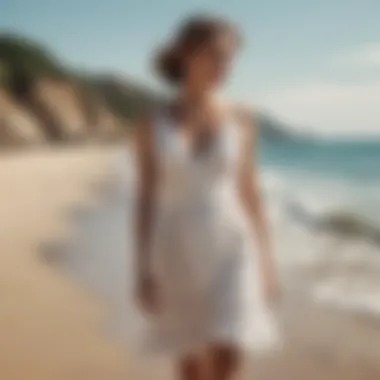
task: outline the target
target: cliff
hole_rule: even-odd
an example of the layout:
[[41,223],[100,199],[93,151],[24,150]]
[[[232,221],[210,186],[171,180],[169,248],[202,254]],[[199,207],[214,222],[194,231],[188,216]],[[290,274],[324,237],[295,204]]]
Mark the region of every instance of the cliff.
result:
[[98,139],[107,139],[117,135],[124,129],[124,122],[113,111],[100,93],[93,90],[85,80],[72,74],[72,70],[63,64],[49,52],[41,47],[36,43],[23,37],[3,34],[0,38],[0,82],[1,86],[0,109],[0,145],[9,146],[42,143],[64,143]]
[[[0,38],[0,83],[1,87],[0,108],[0,146],[12,146],[29,144],[77,142],[96,139],[101,140],[116,138],[124,134],[135,119],[141,114],[163,102],[164,97],[141,85],[125,78],[106,73],[82,73],[62,63],[62,61],[37,43],[21,36],[2,34]],[[270,141],[279,141],[295,138],[281,124],[265,115],[259,115],[259,122],[263,138]]]
[[12,100],[4,90],[0,90],[0,147],[10,147],[33,144],[33,145],[46,143],[47,140],[45,135],[40,127],[38,119],[33,116],[29,111]]

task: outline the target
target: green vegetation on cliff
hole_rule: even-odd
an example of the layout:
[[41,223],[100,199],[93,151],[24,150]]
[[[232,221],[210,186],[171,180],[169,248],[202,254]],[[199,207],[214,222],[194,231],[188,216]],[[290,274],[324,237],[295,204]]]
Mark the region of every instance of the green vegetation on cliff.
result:
[[0,61],[2,69],[2,82],[7,89],[16,95],[22,96],[36,80],[42,77],[64,77],[66,74],[64,69],[53,55],[45,49],[34,42],[24,37],[10,34],[4,34],[0,36]]

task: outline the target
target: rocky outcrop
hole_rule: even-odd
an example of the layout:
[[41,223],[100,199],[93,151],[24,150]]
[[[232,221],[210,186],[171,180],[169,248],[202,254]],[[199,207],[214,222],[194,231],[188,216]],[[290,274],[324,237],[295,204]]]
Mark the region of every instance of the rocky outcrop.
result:
[[5,147],[32,145],[39,145],[47,142],[47,137],[41,128],[38,120],[26,109],[15,102],[4,90],[0,90],[0,146]]
[[95,139],[107,139],[111,137],[119,135],[123,131],[125,122],[119,117],[108,107],[107,103],[99,93],[91,90],[83,85],[78,90],[78,92],[81,104],[81,108],[85,118],[89,135]]
[[97,140],[108,140],[121,134],[124,129],[124,122],[112,112],[103,100],[90,91],[84,90],[77,84],[61,79],[46,78],[36,81],[27,94],[21,97],[14,97],[4,90],[0,90],[0,147],[10,147],[41,144],[46,143],[67,143]]
[[65,80],[49,78],[45,78],[37,81],[33,87],[30,99],[30,107],[33,111],[41,120],[47,134],[53,138],[66,141],[74,141],[83,140],[90,132],[88,127],[86,118],[80,100],[78,91],[75,85]]

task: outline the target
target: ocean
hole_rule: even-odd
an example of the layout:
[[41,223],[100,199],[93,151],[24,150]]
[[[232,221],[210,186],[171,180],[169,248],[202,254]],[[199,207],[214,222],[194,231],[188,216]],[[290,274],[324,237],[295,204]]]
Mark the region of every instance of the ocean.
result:
[[309,277],[310,281],[309,295],[317,302],[321,302],[350,311],[364,313],[380,317],[380,148],[380,141],[349,141],[309,140],[311,141],[262,142],[260,156],[263,186],[270,217],[277,254],[284,267],[290,270],[285,272],[293,273],[296,268],[299,275]]

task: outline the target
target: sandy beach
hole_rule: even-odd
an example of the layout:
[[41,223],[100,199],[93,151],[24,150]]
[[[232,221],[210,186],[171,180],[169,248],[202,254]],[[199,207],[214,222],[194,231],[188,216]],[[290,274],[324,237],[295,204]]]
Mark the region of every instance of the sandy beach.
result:
[[102,308],[86,292],[61,275],[57,269],[44,260],[44,252],[53,245],[71,238],[76,234],[70,227],[71,212],[93,206],[101,197],[101,189],[98,185],[108,177],[108,163],[112,155],[106,149],[88,148],[58,150],[9,154],[0,158],[0,180],[1,186],[0,209],[1,220],[0,239],[1,262],[0,269],[0,291],[1,295],[0,318],[0,378],[5,380],[44,379],[126,379],[125,364],[122,352],[96,334],[97,324],[102,315]]
[[[166,363],[143,365],[133,360],[127,344],[115,334],[104,332],[111,302],[122,302],[123,293],[118,293],[124,272],[123,264],[125,257],[119,254],[125,251],[124,241],[129,240],[131,205],[131,184],[127,177],[120,176],[119,169],[124,163],[123,155],[114,148],[69,148],[58,151],[48,150],[5,155],[0,158],[0,182],[1,186],[0,209],[0,378],[6,380],[69,380],[170,379],[170,370]],[[371,380],[380,379],[380,324],[369,319],[323,308],[311,303],[303,293],[303,284],[288,289],[285,283],[284,299],[279,309],[279,315],[284,332],[285,344],[282,351],[267,358],[248,360],[244,375],[245,379]],[[108,261],[107,255],[117,255]]]

